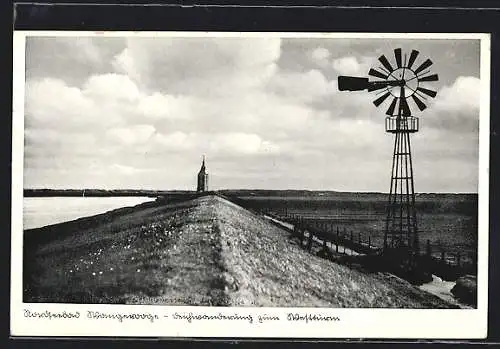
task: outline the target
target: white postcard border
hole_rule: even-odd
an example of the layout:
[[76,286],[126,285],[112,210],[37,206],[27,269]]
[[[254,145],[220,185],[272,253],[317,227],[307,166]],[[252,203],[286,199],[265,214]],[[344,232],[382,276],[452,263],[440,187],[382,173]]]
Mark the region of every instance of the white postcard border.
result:
[[[325,338],[387,338],[474,339],[487,338],[488,278],[489,180],[490,35],[477,33],[399,33],[324,33],[192,32],[83,32],[61,31],[15,31],[13,43],[13,115],[12,152],[12,219],[11,242],[11,336],[58,336],[179,337],[194,337]],[[478,256],[478,309],[437,310],[433,309],[408,309],[283,308],[219,307],[185,307],[130,305],[98,305],[22,303],[22,276],[23,262],[22,255],[23,233],[22,225],[23,197],[24,101],[25,67],[25,40],[27,36],[119,36],[148,37],[163,36],[192,37],[236,37],[337,38],[426,39],[477,39],[481,41],[481,64],[480,68],[481,96],[479,142],[479,189]],[[148,313],[154,318],[146,317],[142,320],[116,319],[89,319],[89,311],[113,314]],[[247,319],[235,320],[186,320],[190,313],[217,317],[221,314],[230,315],[236,314]],[[288,321],[289,314],[316,314],[317,318],[326,317],[339,318],[339,321]],[[280,320],[259,322],[259,316],[278,316]],[[46,314],[45,319],[26,316],[37,312]],[[64,318],[51,318],[50,313],[67,314]],[[187,315],[182,319],[173,319],[178,315]],[[79,312],[79,317],[69,317]],[[252,323],[248,319],[251,314]]]

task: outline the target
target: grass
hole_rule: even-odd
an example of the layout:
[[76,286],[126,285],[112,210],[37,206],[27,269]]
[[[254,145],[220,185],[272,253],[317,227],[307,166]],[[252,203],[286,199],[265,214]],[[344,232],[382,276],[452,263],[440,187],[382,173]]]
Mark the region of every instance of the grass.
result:
[[370,308],[374,307],[419,308],[430,308],[449,307],[450,305],[414,287],[407,282],[386,273],[375,273],[359,270],[312,255],[299,246],[299,242],[281,229],[244,209],[223,202],[217,210],[220,216],[221,230],[225,241],[224,256],[231,279],[237,281],[237,287],[230,295],[233,305],[316,307],[343,307]]
[[[156,298],[168,292],[172,299],[182,297],[187,288],[203,296],[207,304],[212,302],[211,295],[213,281],[211,275],[217,275],[214,258],[212,251],[216,242],[212,239],[210,217],[203,217],[197,212],[202,208],[194,202],[173,205],[157,204],[125,211],[120,214],[116,212],[111,213],[112,218],[108,221],[101,215],[86,219],[85,229],[79,229],[76,223],[58,225],[48,228],[27,232],[25,248],[25,301],[33,302],[118,303],[130,303],[147,301],[154,303]],[[54,238],[44,243],[38,243],[38,236],[45,233],[49,229],[53,238],[59,231],[61,238]],[[192,281],[194,285],[184,284],[185,279]],[[91,224],[105,221],[105,224]],[[89,222],[95,219],[99,222]]]
[[351,267],[340,262],[336,263],[306,252],[290,234],[257,215],[217,196],[211,195],[174,203],[160,201],[67,223],[25,232],[24,269],[24,302],[54,302],[189,305],[311,307],[350,307],[447,308],[453,306],[387,273],[376,273]]
[[[387,195],[379,193],[325,193],[321,196],[314,192],[301,196],[293,195],[293,192],[262,192],[257,191],[251,196],[248,191],[228,191],[229,197],[239,198],[244,206],[256,210],[268,210],[284,215],[296,215],[307,218],[311,222],[327,222],[332,223],[331,232],[336,232],[337,227],[342,234],[344,230],[348,234],[353,231],[355,239],[361,233],[363,241],[367,241],[369,236],[373,245],[383,246],[383,233],[385,225],[385,211]],[[422,252],[428,239],[433,245],[436,257],[439,253],[437,247],[441,246],[448,252],[454,253],[459,252],[468,254],[463,261],[474,256],[477,251],[477,220],[478,214],[476,194],[419,194],[416,198],[417,219]]]

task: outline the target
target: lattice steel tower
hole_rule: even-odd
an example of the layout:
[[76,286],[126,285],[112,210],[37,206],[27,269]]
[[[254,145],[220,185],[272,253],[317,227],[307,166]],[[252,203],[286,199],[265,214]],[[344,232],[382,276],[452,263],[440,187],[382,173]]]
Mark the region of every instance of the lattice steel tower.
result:
[[384,254],[398,259],[400,263],[411,268],[415,266],[419,252],[419,239],[415,201],[415,196],[411,150],[410,134],[419,131],[419,119],[411,115],[411,111],[408,101],[410,97],[421,112],[427,107],[423,100],[436,97],[437,92],[420,86],[425,83],[438,81],[438,74],[430,74],[429,67],[434,63],[429,59],[423,61],[417,68],[413,68],[419,54],[418,50],[412,50],[408,60],[406,53],[403,60],[402,50],[398,48],[394,50],[395,62],[395,68],[383,54],[378,60],[381,64],[378,70],[371,68],[368,74],[378,80],[370,81],[366,78],[358,77],[338,76],[338,82],[339,90],[355,91],[360,90],[376,91],[377,97],[373,102],[377,107],[387,100],[390,104],[386,112],[385,128],[387,132],[395,135],[390,188],[386,216],[384,235]]

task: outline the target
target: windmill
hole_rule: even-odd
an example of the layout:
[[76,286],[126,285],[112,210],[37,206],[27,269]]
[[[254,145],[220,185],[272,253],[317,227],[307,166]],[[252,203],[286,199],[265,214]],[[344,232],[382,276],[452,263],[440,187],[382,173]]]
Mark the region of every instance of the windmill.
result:
[[374,80],[362,77],[338,76],[338,87],[340,91],[356,91],[367,90],[376,94],[373,104],[378,107],[387,102],[388,107],[386,111],[385,128],[387,132],[395,135],[391,175],[391,181],[387,208],[384,235],[384,255],[394,257],[403,265],[412,268],[416,265],[416,261],[419,254],[419,238],[416,212],[410,134],[418,132],[419,126],[419,118],[412,116],[410,104],[415,105],[420,112],[427,108],[426,102],[437,95],[436,91],[428,88],[427,84],[438,81],[438,75],[430,72],[430,68],[433,63],[430,59],[423,60],[420,64],[416,64],[419,56],[419,51],[413,49],[409,56],[402,54],[401,48],[396,48],[394,52],[395,66],[382,54],[378,59],[381,65],[377,68],[371,68],[368,73]]

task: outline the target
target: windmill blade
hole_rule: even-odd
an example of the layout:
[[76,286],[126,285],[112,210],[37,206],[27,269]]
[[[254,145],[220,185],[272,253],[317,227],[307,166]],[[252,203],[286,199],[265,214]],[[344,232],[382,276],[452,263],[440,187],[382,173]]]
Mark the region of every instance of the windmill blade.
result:
[[422,111],[426,109],[427,108],[423,101],[418,98],[414,93],[412,96],[413,101],[416,103],[416,104],[420,111]]
[[412,50],[409,60],[408,64],[408,68],[411,68],[416,59],[419,54],[419,51],[416,50]]
[[371,76],[377,77],[383,79],[387,79],[388,77],[388,75],[386,75],[372,68],[373,69],[370,69],[368,74]]
[[433,64],[433,62],[429,59],[428,59],[422,63],[414,72],[416,74],[417,74],[427,68]]
[[431,97],[435,97],[437,94],[437,92],[432,90],[427,89],[420,87],[418,87],[417,90]]
[[436,74],[432,74],[434,75],[430,75],[422,78],[418,78],[418,81],[421,82],[438,81],[438,75]]
[[411,112],[407,101],[406,98],[400,98],[400,106],[402,111],[402,115],[405,116],[411,116]]
[[393,100],[390,105],[386,112],[386,115],[393,116],[394,114],[395,106],[396,108],[397,98],[395,97],[394,96]]
[[394,70],[393,68],[387,59],[384,55],[383,55],[379,57],[379,60],[384,67],[390,72],[393,72]]
[[396,60],[397,67],[400,68],[402,67],[402,53],[401,48],[398,48],[394,50],[394,53]]
[[392,94],[389,91],[385,93],[385,94],[373,101],[373,104],[378,107],[381,104]]

